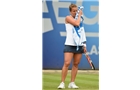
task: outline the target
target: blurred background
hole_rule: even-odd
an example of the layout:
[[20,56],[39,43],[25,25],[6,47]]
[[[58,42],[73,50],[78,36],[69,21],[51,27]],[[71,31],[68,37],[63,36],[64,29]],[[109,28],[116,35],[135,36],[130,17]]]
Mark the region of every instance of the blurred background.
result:
[[[83,14],[84,18],[84,27],[86,32],[87,44],[87,50],[91,59],[93,62],[96,69],[97,70],[99,70],[99,1],[97,0],[66,0],[43,0],[42,3],[42,30],[43,48],[42,47],[43,55],[43,67],[42,67],[44,70],[49,69],[58,69],[58,70],[62,69],[64,59],[64,55],[63,52],[66,35],[65,24],[65,17],[70,14],[69,11],[69,5],[72,3],[76,4],[78,6],[84,6]],[[79,65],[79,70],[86,70],[91,69],[91,68],[84,54],[83,55],[81,61]],[[69,68],[70,70],[72,66],[72,63]]]

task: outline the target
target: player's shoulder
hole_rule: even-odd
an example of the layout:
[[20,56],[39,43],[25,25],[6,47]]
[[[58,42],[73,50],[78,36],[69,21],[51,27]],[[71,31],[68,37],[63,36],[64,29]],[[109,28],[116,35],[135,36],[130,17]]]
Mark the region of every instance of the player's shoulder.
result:
[[66,19],[68,18],[72,18],[69,14],[68,16],[67,14]]

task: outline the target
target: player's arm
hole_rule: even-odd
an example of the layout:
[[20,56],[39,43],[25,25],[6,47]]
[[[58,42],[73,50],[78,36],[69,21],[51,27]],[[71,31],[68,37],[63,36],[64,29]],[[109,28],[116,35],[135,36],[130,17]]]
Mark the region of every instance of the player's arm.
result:
[[88,52],[87,51],[86,46],[86,42],[84,42],[83,45],[84,53]]
[[80,24],[82,11],[80,11],[78,17],[78,19],[76,20],[71,16],[67,16],[65,19],[66,23],[69,23],[75,26],[79,26]]

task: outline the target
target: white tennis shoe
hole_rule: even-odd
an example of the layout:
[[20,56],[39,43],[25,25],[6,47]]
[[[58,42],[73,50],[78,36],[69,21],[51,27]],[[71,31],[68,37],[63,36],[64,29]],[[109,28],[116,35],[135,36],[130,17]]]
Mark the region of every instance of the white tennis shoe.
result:
[[72,88],[77,89],[80,87],[76,86],[74,82],[73,82],[69,83],[69,84],[68,88]]
[[58,85],[58,89],[62,89],[66,87],[65,86],[64,82],[61,82],[59,86]]

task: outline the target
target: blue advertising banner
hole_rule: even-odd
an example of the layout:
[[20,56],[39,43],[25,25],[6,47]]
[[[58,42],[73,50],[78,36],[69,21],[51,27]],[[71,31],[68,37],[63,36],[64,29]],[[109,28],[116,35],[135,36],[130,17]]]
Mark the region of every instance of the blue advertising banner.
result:
[[[46,0],[42,1],[42,24],[43,34],[42,32],[43,38],[42,36],[43,40],[43,69],[61,69],[63,65],[64,61],[64,52],[63,54],[64,45],[66,37],[65,22],[65,17],[70,14],[69,11],[69,5],[72,3],[76,4],[78,6],[84,6],[83,12],[84,20],[84,27],[86,32],[87,46],[87,50],[91,59],[92,60],[94,64],[96,69],[99,69],[99,1],[97,0],[70,0],[49,0]],[[83,55],[81,61],[79,65],[79,69],[91,69],[91,68],[83,53]],[[69,68],[73,67],[72,66],[72,64],[71,64]]]

